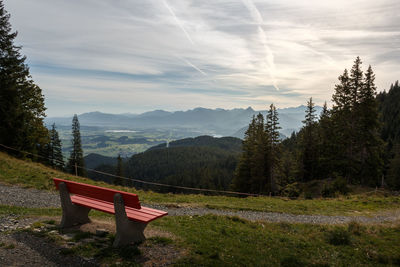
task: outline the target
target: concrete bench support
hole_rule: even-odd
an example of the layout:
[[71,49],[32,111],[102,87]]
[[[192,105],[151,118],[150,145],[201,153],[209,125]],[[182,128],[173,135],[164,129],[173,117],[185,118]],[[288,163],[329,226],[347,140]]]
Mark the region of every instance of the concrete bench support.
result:
[[114,195],[114,204],[116,224],[116,236],[113,245],[115,247],[117,247],[130,244],[135,243],[143,242],[145,239],[144,230],[148,223],[143,223],[131,220],[128,219],[125,209],[125,205],[121,194],[118,193]]
[[61,204],[63,213],[60,228],[66,228],[90,222],[88,215],[90,208],[85,207],[73,204],[71,200],[70,194],[67,187],[65,183],[60,183],[59,186]]

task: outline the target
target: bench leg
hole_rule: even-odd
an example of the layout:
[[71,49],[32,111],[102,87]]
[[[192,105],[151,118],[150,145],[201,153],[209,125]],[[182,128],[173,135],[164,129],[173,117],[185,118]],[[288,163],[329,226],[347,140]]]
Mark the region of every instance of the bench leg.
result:
[[67,228],[75,225],[84,224],[90,222],[88,215],[90,208],[85,207],[73,204],[70,197],[67,187],[65,183],[60,183],[59,186],[60,196],[62,209],[63,213],[60,228]]
[[147,224],[129,220],[126,214],[124,203],[121,194],[118,193],[114,195],[114,203],[116,223],[116,236],[113,245],[115,247],[126,245],[133,243],[137,243],[141,242],[145,240],[144,230]]

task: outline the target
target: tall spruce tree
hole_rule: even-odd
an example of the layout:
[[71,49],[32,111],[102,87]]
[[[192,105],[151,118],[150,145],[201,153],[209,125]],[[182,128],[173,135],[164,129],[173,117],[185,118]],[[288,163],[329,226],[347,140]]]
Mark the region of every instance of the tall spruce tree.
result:
[[308,181],[316,178],[315,176],[318,166],[317,168],[318,159],[317,150],[316,119],[317,117],[315,113],[315,105],[311,97],[307,103],[305,118],[304,122],[303,134],[303,138],[302,142],[303,146],[302,152],[303,178],[304,181]]
[[383,157],[384,143],[380,136],[381,124],[379,120],[378,105],[376,99],[376,87],[374,82],[375,76],[370,65],[364,77],[362,86],[359,93],[358,114],[357,134],[358,152],[358,160],[360,163],[360,171],[359,175],[361,184],[378,185],[380,182],[383,169]]
[[81,143],[80,126],[77,115],[75,114],[72,121],[72,137],[73,135],[72,144],[72,148],[68,162],[67,167],[67,168],[70,173],[85,177],[86,175],[86,171],[84,168],[85,166],[83,156],[83,152]]
[[335,148],[333,152],[334,161],[339,168],[335,168],[337,173],[346,177],[349,182],[354,183],[371,184],[369,185],[377,184],[381,177],[382,169],[382,159],[383,143],[379,136],[380,126],[378,118],[379,116],[375,95],[376,95],[376,87],[374,83],[375,76],[370,66],[364,76],[361,67],[362,61],[357,57],[351,70],[350,76],[348,76],[346,69],[343,75],[339,77],[340,84],[335,86],[335,92],[333,96],[332,123],[334,130],[332,142]]
[[328,109],[326,101],[323,106],[323,109],[320,115],[318,126],[318,151],[317,149],[318,157],[318,170],[316,176],[323,179],[328,177],[333,170],[334,170],[333,145],[334,132],[333,131],[331,113]]
[[60,141],[59,135],[56,129],[55,123],[54,123],[51,130],[50,131],[50,153],[49,157],[51,166],[54,168],[61,170],[64,168],[64,157],[63,159],[61,140]]
[[232,181],[232,189],[237,191],[244,192],[250,192],[251,184],[251,167],[252,163],[251,163],[253,151],[255,144],[255,139],[256,119],[254,115],[245,133],[244,139],[242,143],[242,153],[239,160],[238,164],[236,168],[234,177]]
[[[267,186],[266,191],[270,193],[274,193],[277,189],[276,180],[280,159],[280,146],[279,148],[280,138],[279,129],[281,129],[279,122],[278,113],[274,104],[271,104],[269,110],[267,114],[267,120],[266,124],[265,129],[266,134],[269,141],[267,149],[266,161],[267,177]],[[282,184],[282,181],[279,182]]]
[[20,54],[21,47],[15,45],[13,40],[17,37],[17,32],[13,32],[9,22],[10,16],[4,8],[3,1],[0,0],[0,143],[21,150],[37,154],[43,149],[48,140],[48,132],[43,123],[43,119],[45,115],[44,97],[40,88],[35,84],[31,78],[28,67],[25,62],[26,58]]

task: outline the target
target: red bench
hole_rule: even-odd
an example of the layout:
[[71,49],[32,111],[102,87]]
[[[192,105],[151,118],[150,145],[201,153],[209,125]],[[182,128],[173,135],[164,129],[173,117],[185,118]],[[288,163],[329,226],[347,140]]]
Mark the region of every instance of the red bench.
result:
[[143,232],[148,223],[169,213],[162,211],[141,206],[138,196],[134,194],[115,190],[61,179],[53,178],[56,187],[60,192],[61,205],[63,212],[61,224],[61,228],[65,228],[90,222],[88,215],[90,209],[94,209],[115,215],[116,221],[116,237],[114,242],[114,246],[119,246],[143,241],[145,238]]

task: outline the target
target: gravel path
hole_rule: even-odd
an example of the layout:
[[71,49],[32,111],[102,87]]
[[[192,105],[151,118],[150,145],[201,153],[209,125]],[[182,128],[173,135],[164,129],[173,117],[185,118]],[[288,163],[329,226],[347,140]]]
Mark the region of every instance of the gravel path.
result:
[[[357,216],[336,216],[314,215],[297,215],[284,213],[249,211],[240,211],[222,210],[203,208],[192,208],[188,207],[176,208],[167,207],[162,205],[154,205],[143,203],[144,206],[146,206],[168,211],[170,216],[180,216],[185,215],[189,216],[210,214],[221,215],[234,216],[253,221],[285,222],[292,223],[328,224],[340,224],[347,223],[351,221],[357,221],[363,223],[379,223],[390,222],[400,220],[400,210],[382,215],[378,215],[373,217]],[[42,191],[34,189],[28,189],[16,186],[12,186],[0,184],[0,204],[27,207],[60,207],[59,194],[55,192]],[[0,232],[3,227],[0,219]]]
[[16,186],[12,186],[0,184],[0,204],[7,205],[35,208],[54,207],[60,207],[60,203],[59,194],[56,192],[45,191],[34,189],[29,189],[21,187]]

